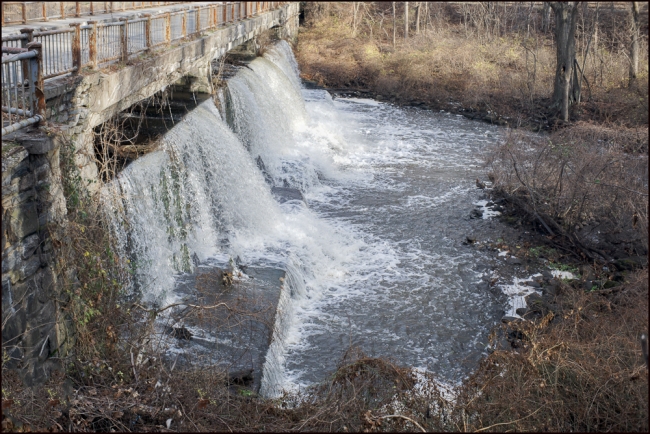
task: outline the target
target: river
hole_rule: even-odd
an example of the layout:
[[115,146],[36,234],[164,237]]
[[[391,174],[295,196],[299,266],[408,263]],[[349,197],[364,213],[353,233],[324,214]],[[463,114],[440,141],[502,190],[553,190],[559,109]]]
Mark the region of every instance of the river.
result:
[[[133,260],[132,289],[150,303],[160,305],[178,300],[178,282],[206,264],[268,264],[286,269],[288,277],[286,300],[281,301],[282,329],[275,332],[271,366],[261,392],[273,396],[283,389],[302,388],[321,380],[334,370],[347,348],[354,345],[370,356],[388,357],[399,363],[435,372],[442,381],[456,382],[472,370],[487,349],[487,335],[506,310],[504,297],[485,289],[484,278],[492,273],[488,254],[463,243],[468,235],[489,238],[498,222],[469,216],[485,193],[476,187],[476,178],[484,178],[483,155],[501,137],[499,128],[458,116],[357,98],[332,98],[326,90],[302,87],[290,46],[282,41],[228,80],[227,89],[220,91],[221,111],[208,99],[163,137],[160,149],[133,162],[102,191],[119,251]],[[277,201],[270,187],[300,190],[303,199]]]

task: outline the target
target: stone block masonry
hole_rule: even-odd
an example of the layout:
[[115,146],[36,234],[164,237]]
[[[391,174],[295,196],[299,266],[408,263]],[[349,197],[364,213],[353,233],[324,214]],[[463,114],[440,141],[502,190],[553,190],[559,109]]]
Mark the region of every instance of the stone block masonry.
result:
[[25,147],[11,143],[3,148],[2,171],[2,312],[3,326],[2,330],[3,356],[8,358],[6,367],[19,369],[26,384],[30,385],[44,380],[56,363],[51,357],[56,349],[66,340],[66,328],[59,315],[56,296],[57,277],[53,267],[53,247],[46,228],[48,224],[62,221],[65,215],[65,207],[61,190],[54,187],[58,182],[54,177],[58,172],[58,149],[47,149],[41,145],[49,140],[37,140],[34,134],[23,134],[24,141],[32,145],[34,153],[30,153]]

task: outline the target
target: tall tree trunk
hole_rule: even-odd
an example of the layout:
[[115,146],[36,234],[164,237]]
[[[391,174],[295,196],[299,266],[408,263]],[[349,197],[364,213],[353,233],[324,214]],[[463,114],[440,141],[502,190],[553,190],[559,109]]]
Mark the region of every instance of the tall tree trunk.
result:
[[408,18],[409,12],[409,2],[404,2],[404,39],[408,39],[409,22]]
[[549,31],[550,23],[551,10],[550,3],[548,2],[543,2],[542,21],[542,29],[543,33],[547,33]]
[[424,30],[425,34],[426,34],[428,30],[429,20],[429,15],[428,2],[424,2]]
[[352,2],[353,15],[352,30],[352,38],[356,37],[357,25],[358,2]]
[[631,13],[632,17],[631,24],[631,29],[632,35],[630,59],[629,80],[629,86],[631,87],[634,83],[638,74],[639,52],[639,16],[640,2],[632,2]]
[[418,2],[416,6],[416,34],[419,34],[420,32],[420,27],[421,7],[421,2]]
[[559,108],[562,120],[569,121],[569,106],[576,97],[576,91],[579,92],[579,80],[576,80],[577,74],[575,70],[577,63],[575,59],[575,35],[577,12],[577,2],[551,2],[550,5],[554,12],[555,16],[555,31],[557,55],[557,61],[552,106],[554,108]]
[[393,14],[393,47],[397,46],[396,45],[396,2],[394,1],[392,2]]

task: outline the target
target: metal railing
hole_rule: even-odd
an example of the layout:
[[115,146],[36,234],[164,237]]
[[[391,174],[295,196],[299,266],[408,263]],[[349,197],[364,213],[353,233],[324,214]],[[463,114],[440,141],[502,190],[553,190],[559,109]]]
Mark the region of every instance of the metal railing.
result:
[[148,15],[134,20],[122,19],[118,22],[97,23],[89,20],[87,26],[76,22],[69,27],[48,31],[36,31],[32,29],[21,29],[20,34],[2,37],[2,100],[3,124],[2,135],[30,125],[44,119],[45,105],[43,81],[47,79],[71,73],[79,74],[85,66],[93,70],[114,61],[127,62],[130,56],[162,46],[170,46],[173,42],[197,36],[203,32],[277,8],[288,2],[224,2],[153,16]]
[[[2,47],[2,68],[1,72],[2,86],[2,113],[3,127],[1,131],[2,136],[36,123],[44,119],[45,105],[45,98],[43,90],[43,80],[41,72],[42,48],[40,43],[35,42],[28,44],[25,48],[19,47]],[[9,125],[4,127],[5,123]]]
[[193,7],[180,11],[130,20],[123,18],[118,22],[98,23],[90,20],[86,26],[79,23],[70,24],[70,28],[64,28],[43,32],[30,29],[22,29],[21,34],[2,38],[2,47],[17,47],[32,42],[41,42],[43,50],[43,78],[46,79],[70,73],[79,73],[84,67],[95,68],[112,61],[126,62],[130,56],[164,45],[170,46],[172,42],[195,36],[202,32],[274,9],[287,2],[224,2],[198,7]]
[[119,11],[134,10],[143,8],[178,4],[184,2],[2,2],[2,24],[11,24],[26,23],[29,21],[43,21],[47,22],[50,19],[62,19],[68,17],[77,17],[91,15],[98,13],[110,13]]

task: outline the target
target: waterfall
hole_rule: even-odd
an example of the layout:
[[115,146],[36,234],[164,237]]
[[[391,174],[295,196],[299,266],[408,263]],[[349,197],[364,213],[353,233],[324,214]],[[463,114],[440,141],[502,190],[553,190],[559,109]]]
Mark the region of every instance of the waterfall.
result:
[[356,261],[362,241],[341,227],[334,227],[303,204],[290,201],[280,205],[274,198],[265,175],[277,186],[300,188],[304,192],[320,183],[322,176],[340,176],[334,160],[342,151],[341,138],[325,139],[313,135],[315,126],[309,119],[301,92],[295,60],[287,43],[282,42],[238,72],[228,83],[232,124],[225,122],[211,99],[202,103],[164,135],[157,150],[134,161],[101,190],[103,206],[111,226],[118,254],[129,260],[132,274],[131,293],[149,304],[161,306],[177,301],[174,291],[176,277],[184,273],[192,273],[197,265],[212,258],[222,262],[238,257],[246,264],[279,264],[287,273],[277,310],[274,338],[269,349],[264,368],[261,393],[271,395],[278,393],[284,381],[282,368],[286,344],[298,340],[294,318],[296,309],[310,310],[313,302],[323,297],[324,291],[346,276],[346,264]]

